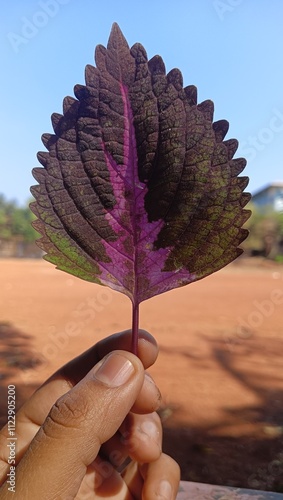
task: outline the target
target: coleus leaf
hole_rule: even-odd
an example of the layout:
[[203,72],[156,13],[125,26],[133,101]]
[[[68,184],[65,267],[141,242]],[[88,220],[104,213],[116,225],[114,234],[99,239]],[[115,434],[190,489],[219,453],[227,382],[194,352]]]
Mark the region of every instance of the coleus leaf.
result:
[[247,231],[241,228],[251,213],[244,208],[251,196],[243,192],[248,182],[248,177],[237,177],[246,165],[245,159],[232,159],[239,145],[235,139],[223,140],[228,130],[228,122],[224,120],[213,122],[213,104],[210,100],[197,105],[197,92],[194,86],[183,87],[182,74],[175,68],[166,75],[164,63],[159,55],[148,61],[144,47],[137,43],[130,49],[118,25],[114,23],[107,47],[97,46],[95,55],[96,67],[86,66],[86,86],[77,85],[74,90],[76,98],[66,97],[63,103],[63,115],[52,114],[52,122],[55,134],[44,134],[42,140],[48,151],[38,153],[38,159],[44,168],[35,168],[32,173],[39,184],[31,189],[36,200],[31,207],[37,218],[33,227],[43,235],[37,244],[46,252],[45,259],[53,263],[60,269],[86,280],[108,286],[127,295],[132,301],[134,308],[133,330],[136,344],[139,303],[153,296],[198,280],[220,269],[243,252],[238,246],[247,237]]

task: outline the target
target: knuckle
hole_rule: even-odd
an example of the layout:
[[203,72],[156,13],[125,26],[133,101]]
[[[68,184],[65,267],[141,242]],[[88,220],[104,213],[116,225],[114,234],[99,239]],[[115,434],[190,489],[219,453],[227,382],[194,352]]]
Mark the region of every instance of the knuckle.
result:
[[77,398],[74,398],[71,392],[58,399],[52,407],[46,420],[45,432],[51,431],[53,435],[55,429],[59,430],[63,428],[68,428],[78,430],[85,418],[87,413],[87,405],[82,403],[83,401],[78,402]]

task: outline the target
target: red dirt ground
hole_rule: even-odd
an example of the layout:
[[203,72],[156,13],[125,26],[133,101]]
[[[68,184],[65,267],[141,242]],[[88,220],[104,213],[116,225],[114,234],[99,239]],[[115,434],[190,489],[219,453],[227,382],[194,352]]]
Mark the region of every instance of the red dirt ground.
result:
[[[241,260],[225,269],[199,282],[151,299],[141,306],[141,327],[151,332],[156,338],[160,347],[160,355],[154,367],[150,370],[162,392],[164,402],[160,413],[164,423],[164,447],[181,465],[182,479],[203,482],[283,492],[283,335],[282,320],[283,298],[283,267],[259,260],[251,261]],[[52,265],[40,260],[0,260],[1,284],[0,309],[0,414],[1,424],[5,423],[7,412],[6,404],[7,384],[16,384],[18,406],[56,369],[106,335],[128,328],[131,324],[131,307],[127,298],[106,288],[84,282],[54,269]]]

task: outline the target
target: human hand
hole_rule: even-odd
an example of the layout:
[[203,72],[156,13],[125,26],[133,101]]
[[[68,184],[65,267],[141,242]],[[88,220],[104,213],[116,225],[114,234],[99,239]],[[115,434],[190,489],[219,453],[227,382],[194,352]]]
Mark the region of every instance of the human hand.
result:
[[[164,499],[172,500],[176,498],[179,480],[179,468],[175,461],[161,452],[161,425],[156,410],[160,403],[160,394],[154,382],[144,371],[156,361],[158,350],[153,337],[144,331],[140,331],[137,357],[130,352],[131,332],[127,331],[111,336],[99,342],[93,347],[64,366],[45,382],[20,409],[16,417],[16,454],[17,458],[16,477],[16,490],[13,494],[13,500],[94,500],[110,498],[114,500],[151,500]],[[0,499],[11,499],[6,479],[9,468],[7,461],[9,452],[7,445],[8,430],[6,425],[0,434]],[[132,460],[123,472],[118,473],[128,456]]]

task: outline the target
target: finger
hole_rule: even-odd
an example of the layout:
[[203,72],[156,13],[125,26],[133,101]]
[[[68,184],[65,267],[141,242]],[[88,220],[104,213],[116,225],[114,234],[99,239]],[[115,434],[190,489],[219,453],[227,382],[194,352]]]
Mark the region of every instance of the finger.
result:
[[124,465],[128,457],[133,460],[141,463],[153,461],[157,460],[161,454],[162,440],[162,428],[160,418],[156,412],[145,415],[140,415],[132,413],[128,414],[122,424],[118,432],[110,440],[103,444],[101,451],[103,455],[114,467],[120,471],[122,466]]
[[107,498],[125,500],[134,500],[138,497],[132,497],[125,482],[122,477],[108,462],[104,461],[98,457],[88,468],[76,497],[77,500],[87,499],[104,500]]
[[[98,361],[114,350],[123,350],[131,352],[132,332],[131,330],[126,330],[122,332],[114,334],[100,341],[93,347],[88,350],[78,357],[66,364],[64,367],[54,374],[52,378],[57,376],[62,377],[70,382],[74,385],[79,382]],[[146,369],[154,363],[158,354],[158,347],[154,338],[145,330],[139,330],[138,351],[138,356]]]
[[154,462],[140,466],[140,472],[144,480],[143,493],[143,500],[155,500],[162,498],[168,500],[175,500],[178,492],[180,479],[180,467],[172,458],[165,454],[162,454],[158,460]]
[[[68,391],[85,376],[92,367],[109,352],[119,349],[130,351],[131,347],[131,331],[127,330],[110,336],[102,340],[82,354],[68,363],[59,370],[44,383],[22,407],[17,414],[17,461],[19,461],[25,452],[31,441],[49,413],[50,409],[57,399]],[[143,364],[146,368],[154,362],[158,353],[158,348],[155,339],[146,331],[140,329],[139,333],[138,350],[139,356]],[[148,379],[145,385],[149,388],[142,391],[142,398],[138,399],[136,410],[143,410],[144,413],[154,411],[159,403],[158,398],[160,398],[158,390],[149,384]],[[0,433],[0,485],[4,477],[9,466],[7,462],[9,453],[6,445],[8,434],[8,429],[6,425]],[[156,402],[151,402],[151,398],[146,396],[148,391],[152,394]]]
[[[87,374],[85,378],[58,400],[51,410],[44,424],[35,437],[17,468],[17,485],[18,491],[25,492],[28,477],[29,498],[44,498],[40,493],[48,491],[49,498],[68,498],[76,495],[88,466],[93,462],[99,451],[101,444],[111,438],[121,425],[141,388],[144,377],[143,365],[137,357],[130,353],[123,351],[114,351],[107,356]],[[6,499],[8,485],[4,484],[3,489],[4,496],[0,498]]]
[[154,462],[147,464],[143,464],[138,467],[133,461],[123,474],[123,478],[134,498],[141,498],[144,500],[158,500],[161,498],[165,500],[175,500],[178,492],[180,479],[180,469],[177,463],[172,458],[165,454],[161,454],[161,456]]
[[154,461],[161,455],[162,441],[162,428],[160,419],[157,413],[154,413],[146,415],[141,415],[129,413],[122,424],[120,431],[122,436],[121,440],[128,452],[128,454],[133,460],[141,463]]
[[159,409],[160,405],[161,405],[162,399],[160,391],[156,385],[155,382],[149,374],[145,373],[144,383],[138,396],[132,408],[132,412],[140,414],[144,414],[151,413]]

